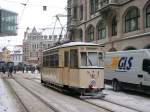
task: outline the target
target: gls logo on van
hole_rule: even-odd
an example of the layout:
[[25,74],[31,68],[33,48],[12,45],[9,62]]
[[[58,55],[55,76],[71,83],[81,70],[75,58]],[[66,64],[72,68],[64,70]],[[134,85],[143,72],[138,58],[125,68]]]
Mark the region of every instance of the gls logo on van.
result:
[[125,70],[130,70],[132,66],[132,63],[133,57],[121,57],[118,64],[118,69]]
[[130,70],[132,66],[133,57],[120,57],[122,58],[116,57],[112,57],[112,59],[111,68],[117,70],[115,69],[124,70]]

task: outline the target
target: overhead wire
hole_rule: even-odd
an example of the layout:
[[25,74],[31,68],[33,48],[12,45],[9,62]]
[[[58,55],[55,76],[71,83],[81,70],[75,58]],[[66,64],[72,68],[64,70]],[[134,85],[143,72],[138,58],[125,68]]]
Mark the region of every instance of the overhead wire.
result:
[[21,5],[25,6],[24,7],[21,13],[21,15],[19,21],[21,23],[22,18],[25,11],[27,4],[28,6],[29,0],[27,0],[27,2]]

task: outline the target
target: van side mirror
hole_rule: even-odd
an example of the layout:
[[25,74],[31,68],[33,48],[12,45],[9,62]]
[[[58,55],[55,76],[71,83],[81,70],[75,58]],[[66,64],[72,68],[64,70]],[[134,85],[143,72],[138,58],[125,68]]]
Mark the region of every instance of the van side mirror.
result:
[[150,75],[150,59],[144,59],[143,62],[143,71],[148,72]]

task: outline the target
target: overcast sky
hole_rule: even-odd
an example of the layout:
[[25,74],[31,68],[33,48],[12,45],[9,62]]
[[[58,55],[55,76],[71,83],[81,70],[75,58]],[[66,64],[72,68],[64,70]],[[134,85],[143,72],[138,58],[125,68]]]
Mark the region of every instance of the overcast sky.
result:
[[[66,10],[65,9],[67,2],[67,0],[29,0],[0,0],[0,7],[3,9],[9,10],[14,12],[18,13],[18,24],[19,22],[18,29],[18,36],[4,37],[0,37],[0,47],[9,45],[10,46],[14,45],[18,45],[22,44],[23,34],[27,27],[32,28],[35,26],[37,28],[53,27],[56,19],[54,16],[57,14],[66,14]],[[60,18],[61,21],[64,26],[66,23],[66,18]],[[47,6],[47,10],[45,11],[43,11],[43,6]],[[27,3],[26,7],[22,4],[26,4]],[[28,4],[27,2],[28,1]]]

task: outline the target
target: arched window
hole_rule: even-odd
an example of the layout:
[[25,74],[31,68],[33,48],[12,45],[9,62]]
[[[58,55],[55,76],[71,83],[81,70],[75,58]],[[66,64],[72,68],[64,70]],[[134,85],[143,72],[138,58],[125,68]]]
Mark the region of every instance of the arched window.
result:
[[150,27],[150,4],[149,4],[146,9],[146,27]]
[[112,36],[118,35],[117,34],[117,22],[116,17],[117,16],[113,17],[112,22]]
[[104,21],[102,20],[98,25],[97,29],[98,31],[98,40],[106,38],[106,25]]
[[94,39],[94,27],[92,25],[88,28],[87,33],[87,41],[93,41]]
[[136,7],[129,9],[125,17],[125,32],[129,32],[138,30],[138,21],[139,15],[138,8],[134,8]]

